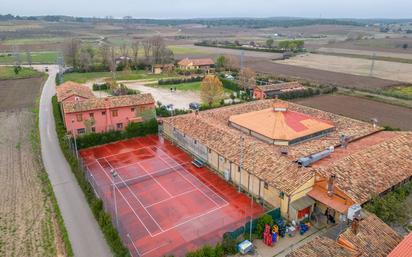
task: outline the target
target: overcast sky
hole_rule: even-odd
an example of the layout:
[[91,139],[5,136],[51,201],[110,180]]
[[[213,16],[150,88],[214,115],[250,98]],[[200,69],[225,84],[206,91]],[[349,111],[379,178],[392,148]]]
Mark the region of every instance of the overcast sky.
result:
[[278,16],[337,18],[412,18],[412,0],[109,0],[67,0],[63,1],[53,0],[0,0],[0,14],[9,13],[19,15],[50,15],[91,16],[102,17],[107,16],[122,17],[127,15],[137,18],[182,18],[225,17],[280,17]]

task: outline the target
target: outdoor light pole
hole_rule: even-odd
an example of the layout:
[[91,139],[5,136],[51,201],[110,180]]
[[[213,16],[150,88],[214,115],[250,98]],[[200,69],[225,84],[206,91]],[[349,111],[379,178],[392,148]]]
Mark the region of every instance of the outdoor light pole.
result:
[[242,174],[243,163],[244,153],[244,138],[242,134],[240,137],[240,151],[241,149],[240,156],[240,164],[239,177],[238,192],[241,192],[241,188]]
[[75,148],[76,158],[79,159],[77,148],[76,135],[74,132],[74,121],[76,120],[72,119],[72,132],[74,140],[74,144]]

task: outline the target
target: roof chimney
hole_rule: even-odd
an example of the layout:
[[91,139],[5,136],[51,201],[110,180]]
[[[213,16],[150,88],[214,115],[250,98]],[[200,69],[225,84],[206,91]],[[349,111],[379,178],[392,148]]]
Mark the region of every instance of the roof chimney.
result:
[[336,178],[336,174],[335,176],[334,174],[330,176],[328,182],[327,188],[328,192],[327,192],[329,197],[332,197],[334,193],[333,194],[334,187],[334,183]]
[[359,221],[360,221],[359,217],[355,217],[352,222],[352,227],[351,225],[352,232],[356,235],[358,234],[359,228]]

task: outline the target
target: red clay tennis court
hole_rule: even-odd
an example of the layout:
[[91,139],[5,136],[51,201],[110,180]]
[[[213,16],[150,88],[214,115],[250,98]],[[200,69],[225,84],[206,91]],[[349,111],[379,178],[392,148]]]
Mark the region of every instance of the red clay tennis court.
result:
[[87,176],[98,196],[103,200],[106,210],[112,215],[114,223],[132,256],[162,256],[172,254],[176,256],[184,256],[186,252],[196,249],[206,244],[212,245],[220,241],[224,233],[235,229],[243,225],[252,217],[256,217],[263,213],[264,209],[255,203],[251,204],[251,200],[241,193],[207,168],[197,168],[192,165],[190,156],[159,136],[149,136],[82,150],[80,153],[87,169]]

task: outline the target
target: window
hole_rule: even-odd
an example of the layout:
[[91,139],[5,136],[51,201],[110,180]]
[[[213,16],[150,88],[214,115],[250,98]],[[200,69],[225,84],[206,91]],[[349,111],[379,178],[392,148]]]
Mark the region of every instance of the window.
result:
[[89,113],[90,118],[94,118],[94,113]]
[[241,170],[240,166],[239,168],[238,166],[238,172],[242,171]]
[[268,183],[266,182],[264,182],[264,188],[267,189],[268,189]]
[[76,114],[77,121],[80,122],[84,119],[82,119],[82,114]]
[[123,127],[123,123],[118,123],[116,124],[117,128],[118,129],[122,129]]
[[113,117],[117,117],[118,115],[118,110],[112,110],[112,115]]
[[79,128],[81,129],[77,129],[77,133],[80,134],[81,134],[85,133],[85,128]]
[[106,115],[106,112],[104,111],[102,111],[102,115]]
[[197,140],[194,140],[194,144],[197,144]]
[[131,108],[131,112],[135,112],[135,108],[133,108],[135,107]]
[[96,128],[94,127],[92,127],[91,130],[92,132],[96,132]]
[[212,152],[210,148],[208,150],[209,155],[210,153],[211,155],[211,151]]

